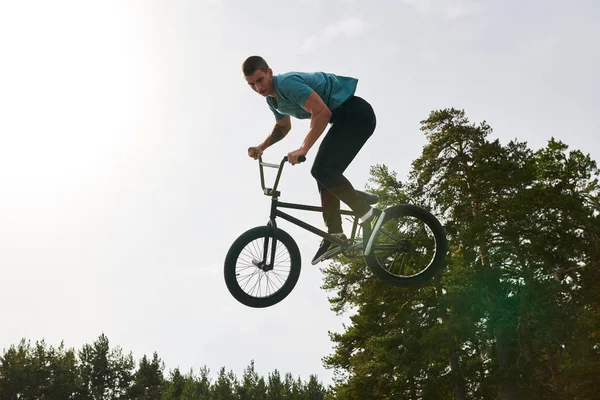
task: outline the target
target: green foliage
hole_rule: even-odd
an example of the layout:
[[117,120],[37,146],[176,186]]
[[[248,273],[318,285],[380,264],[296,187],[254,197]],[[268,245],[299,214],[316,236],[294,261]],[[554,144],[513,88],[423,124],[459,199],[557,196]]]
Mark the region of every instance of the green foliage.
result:
[[87,344],[83,346],[79,353],[79,376],[82,384],[79,398],[92,400],[103,399],[123,399],[128,397],[127,392],[131,385],[133,380],[133,372],[134,364],[132,354],[124,355],[120,346],[111,350],[108,338],[103,334],[91,345]]
[[129,397],[133,399],[148,400],[161,400],[163,389],[165,383],[163,375],[164,365],[158,357],[157,353],[154,353],[152,361],[149,361],[145,354],[139,362],[138,370],[135,372],[133,384],[129,391]]
[[32,400],[49,399],[72,400],[112,400],[116,399],[147,400],[240,400],[244,399],[259,400],[271,399],[275,400],[325,400],[329,392],[313,374],[306,383],[298,377],[295,381],[289,372],[282,381],[279,371],[275,370],[265,378],[258,375],[252,361],[239,381],[232,371],[227,372],[224,366],[220,369],[215,380],[211,381],[208,368],[202,367],[197,375],[192,369],[185,375],[177,368],[170,370],[166,378],[164,372],[164,364],[156,352],[150,359],[145,355],[140,359],[136,368],[131,354],[125,354],[120,347],[111,348],[108,338],[103,333],[92,345],[86,344],[77,353],[72,349],[66,349],[62,343],[58,348],[48,347],[43,341],[32,344],[24,339],[16,346],[11,346],[0,355],[0,400]]
[[420,124],[428,142],[405,182],[385,165],[372,166],[370,189],[380,196],[380,208],[399,203],[413,203],[431,210],[443,223],[450,243],[444,272],[423,287],[408,289],[394,288],[375,279],[361,258],[338,258],[325,268],[323,288],[331,292],[330,302],[333,312],[350,314],[350,324],[339,333],[329,333],[335,349],[323,362],[335,372],[335,387],[326,389],[312,374],[306,382],[275,370],[264,377],[257,374],[253,360],[239,379],[222,366],[213,381],[206,367],[183,375],[177,367],[165,376],[163,363],[155,352],[151,359],[143,355],[136,368],[132,355],[110,346],[105,334],[80,350],[48,347],[43,341],[32,344],[24,340],[0,354],[0,400],[48,399],[89,400],[112,399],[182,400],[233,399],[275,399],[298,400],[363,399],[595,399],[600,391],[600,291],[596,288],[600,278],[600,189],[597,164],[587,155],[551,138],[542,149],[532,150],[524,142],[512,141],[504,145],[490,138],[493,129],[485,122],[471,125],[462,110],[448,109],[434,111]]
[[413,162],[413,168],[406,182],[399,181],[396,173],[381,165],[371,168],[372,190],[380,196],[380,207],[409,202],[429,209],[443,221],[449,241],[446,271],[426,286],[409,290],[390,287],[373,278],[362,260],[340,258],[325,269],[324,289],[332,291],[331,308],[338,313],[352,311],[351,324],[341,333],[330,334],[336,349],[324,361],[336,374],[336,399],[449,398],[463,399],[516,398],[546,399],[563,398],[592,399],[600,389],[594,377],[600,372],[600,292],[594,288],[600,277],[600,190],[596,163],[586,155],[552,139],[545,148],[533,151],[524,143],[513,141],[505,145],[489,140],[492,130],[486,123],[470,124],[463,111],[449,109],[432,112],[421,126],[428,141],[421,156]]
[[79,384],[75,353],[72,349],[65,349],[62,343],[58,348],[48,347],[44,341],[36,342],[33,347],[30,342],[23,340],[16,346],[11,346],[0,358],[0,398],[8,400],[17,399],[71,399],[76,398],[75,393],[79,391]]

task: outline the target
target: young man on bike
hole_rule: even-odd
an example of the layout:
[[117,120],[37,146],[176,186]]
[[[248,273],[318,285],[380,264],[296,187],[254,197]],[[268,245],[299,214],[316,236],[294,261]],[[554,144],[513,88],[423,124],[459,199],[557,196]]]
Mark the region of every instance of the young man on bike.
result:
[[[333,210],[340,209],[340,200],[347,204],[360,219],[364,226],[373,217],[373,210],[342,174],[374,131],[376,124],[376,118],[372,107],[363,99],[354,95],[358,79],[320,72],[313,73],[291,72],[275,75],[264,59],[258,56],[251,56],[244,61],[242,68],[246,81],[253,90],[266,98],[267,103],[275,117],[275,125],[270,135],[259,146],[253,146],[248,149],[249,156],[255,159],[270,146],[284,138],[292,128],[290,116],[300,119],[310,119],[310,129],[299,148],[288,153],[288,160],[293,165],[297,164],[299,156],[305,156],[329,124],[331,125],[316,154],[311,172],[317,182],[323,208]],[[323,217],[329,233],[345,240],[342,228],[342,220],[339,211],[324,211]],[[313,266],[321,261],[325,253],[334,248],[336,244],[324,239],[312,261]]]

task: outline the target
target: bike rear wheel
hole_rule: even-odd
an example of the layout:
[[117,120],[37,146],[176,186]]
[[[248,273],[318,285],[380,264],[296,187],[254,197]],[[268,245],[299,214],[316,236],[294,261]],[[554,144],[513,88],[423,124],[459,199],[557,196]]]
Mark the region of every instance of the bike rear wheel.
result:
[[248,230],[234,241],[226,256],[224,266],[224,276],[227,287],[234,298],[244,305],[255,308],[269,307],[279,302],[289,295],[297,283],[301,268],[301,261],[300,252],[297,245],[291,236],[281,229],[276,228],[276,246],[274,264],[270,264],[274,229],[269,226],[260,226]]
[[447,249],[447,241],[444,230],[440,222],[430,213],[426,210],[414,205],[396,205],[385,210],[380,230],[372,233],[375,235],[371,253],[365,259],[370,269],[377,277],[390,284],[400,287],[409,287],[421,285],[433,278],[440,270],[444,268]]

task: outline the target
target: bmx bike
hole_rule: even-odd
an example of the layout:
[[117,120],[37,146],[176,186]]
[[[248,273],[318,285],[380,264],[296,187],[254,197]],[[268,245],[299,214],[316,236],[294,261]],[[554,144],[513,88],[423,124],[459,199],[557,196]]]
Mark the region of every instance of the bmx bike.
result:
[[[269,219],[267,225],[254,227],[240,235],[233,243],[227,253],[224,264],[224,276],[227,287],[233,297],[246,306],[257,308],[268,307],[278,303],[290,294],[298,281],[301,269],[301,255],[295,240],[286,232],[277,226],[276,217],[286,220],[338,245],[323,256],[330,259],[341,254],[349,258],[362,257],[373,274],[387,283],[399,287],[410,287],[422,285],[431,279],[444,268],[444,261],[447,249],[447,240],[441,223],[428,211],[418,206],[407,204],[394,205],[382,210],[374,209],[376,217],[372,223],[362,226],[353,211],[339,209],[340,214],[353,218],[352,230],[349,238],[345,240],[329,234],[280,210],[289,209],[323,212],[325,208],[279,201],[280,193],[277,189],[287,156],[278,164],[265,163],[260,155],[258,159],[262,192],[272,199]],[[263,167],[278,169],[273,188],[266,188]],[[358,191],[371,206],[378,202],[378,196],[364,191]],[[301,163],[306,158],[300,157]]]

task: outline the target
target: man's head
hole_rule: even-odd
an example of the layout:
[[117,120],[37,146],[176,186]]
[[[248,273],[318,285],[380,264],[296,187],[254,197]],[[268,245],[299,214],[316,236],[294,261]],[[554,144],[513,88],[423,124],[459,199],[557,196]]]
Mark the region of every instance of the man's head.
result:
[[264,59],[259,56],[251,56],[244,61],[242,68],[246,81],[253,90],[264,96],[275,95],[275,90],[273,82],[273,72]]

